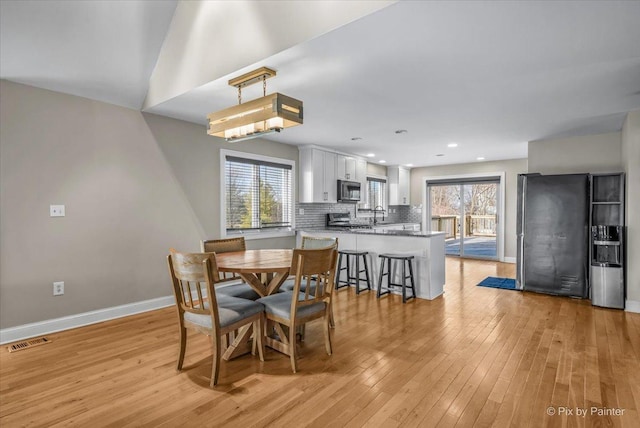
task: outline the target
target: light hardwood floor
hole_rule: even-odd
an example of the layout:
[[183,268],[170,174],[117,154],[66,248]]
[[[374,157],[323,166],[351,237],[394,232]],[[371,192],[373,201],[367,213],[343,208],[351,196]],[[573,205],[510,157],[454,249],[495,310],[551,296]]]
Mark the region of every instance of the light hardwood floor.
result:
[[[214,391],[208,388],[211,363],[207,338],[198,334],[190,335],[185,362],[186,371],[175,372],[178,345],[177,324],[173,308],[160,310],[51,335],[53,343],[10,354],[3,348],[0,353],[0,426],[166,427],[183,426],[315,426],[416,426],[575,427],[608,426],[638,427],[640,404],[640,315],[591,307],[590,302],[475,286],[486,276],[514,276],[514,265],[448,258],[445,295],[433,301],[418,300],[402,305],[400,296],[387,296],[379,300],[370,292],[356,296],[353,290],[340,290],[335,300],[336,327],[333,338],[333,356],[326,356],[320,326],[309,324],[297,374],[292,374],[288,357],[268,349],[264,363],[249,355],[222,364],[219,385]],[[547,415],[549,406],[559,413],[564,408],[587,408],[587,416]],[[591,407],[623,409],[623,416],[592,416]]]

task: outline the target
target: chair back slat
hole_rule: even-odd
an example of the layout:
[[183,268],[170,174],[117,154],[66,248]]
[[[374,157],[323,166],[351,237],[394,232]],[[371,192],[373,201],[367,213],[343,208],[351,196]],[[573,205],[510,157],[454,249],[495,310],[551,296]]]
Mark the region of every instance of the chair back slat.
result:
[[202,291],[202,287],[199,286],[199,283],[195,283],[195,288],[197,292],[199,305],[198,306],[202,309],[204,309],[204,300]]
[[[217,253],[221,253],[241,251],[246,251],[245,237],[236,237],[234,238],[207,240],[201,241],[201,251],[204,253],[208,253],[212,252]],[[234,281],[242,278],[240,276],[230,272],[218,272],[217,278],[216,282]]]
[[178,279],[179,282],[184,290],[186,290],[187,299],[185,304],[187,308],[193,308],[197,306],[194,302],[191,285],[191,281],[184,281],[180,279]]
[[[306,282],[305,293],[305,300],[308,300],[309,298],[311,287],[311,278],[310,276],[306,276],[308,277],[302,279]],[[317,291],[319,287],[316,287],[316,291]]]

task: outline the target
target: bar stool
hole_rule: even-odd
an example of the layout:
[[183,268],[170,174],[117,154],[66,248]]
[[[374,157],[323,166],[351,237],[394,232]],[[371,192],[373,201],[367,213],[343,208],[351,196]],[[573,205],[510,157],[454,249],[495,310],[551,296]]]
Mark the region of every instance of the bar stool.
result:
[[[366,290],[371,290],[367,260],[368,251],[344,250],[339,251],[338,267],[336,274],[335,288],[338,289],[350,286],[352,283],[356,288],[356,294],[360,294],[360,282],[361,280],[366,282]],[[351,268],[351,259],[355,257],[355,269],[356,271],[354,276],[352,276],[350,266]],[[340,275],[343,270],[347,271],[346,275],[347,279],[345,280],[340,280]],[[364,269],[360,270],[360,260],[361,256],[364,264]],[[343,267],[342,263],[343,259],[343,255],[346,256],[346,267]],[[360,277],[363,271],[365,274],[365,278]]]
[[[404,304],[409,299],[416,297],[412,263],[414,256],[412,255],[386,254],[382,254],[378,256],[381,259],[380,264],[380,272],[378,281],[377,296],[378,298],[391,292],[391,287],[396,286],[402,287],[402,298]],[[397,262],[402,262],[402,283],[400,284],[392,282],[391,275],[392,260],[394,263],[394,268],[397,268]],[[410,279],[410,287],[413,295],[407,298],[406,293],[407,284],[405,280]],[[382,293],[382,288],[383,276],[387,276],[387,284],[386,291]],[[384,273],[385,260],[387,265],[387,272]],[[406,275],[406,267],[408,263],[409,275]]]

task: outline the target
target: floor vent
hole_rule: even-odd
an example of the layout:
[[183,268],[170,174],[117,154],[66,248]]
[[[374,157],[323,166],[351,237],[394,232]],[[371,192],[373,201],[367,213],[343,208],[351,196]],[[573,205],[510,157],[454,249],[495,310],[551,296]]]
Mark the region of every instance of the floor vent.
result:
[[45,337],[33,339],[17,343],[7,347],[9,352],[14,352],[29,348],[40,345],[46,344],[51,342],[51,340]]

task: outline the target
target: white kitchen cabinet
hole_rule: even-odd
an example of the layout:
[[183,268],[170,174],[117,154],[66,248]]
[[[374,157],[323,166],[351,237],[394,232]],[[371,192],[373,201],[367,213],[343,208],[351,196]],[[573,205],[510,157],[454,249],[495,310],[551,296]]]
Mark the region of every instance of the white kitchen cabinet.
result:
[[389,205],[410,205],[410,170],[400,166],[392,166],[388,168],[389,192]]
[[336,172],[337,154],[313,148],[300,148],[299,187],[299,203],[337,203],[337,176]]
[[337,179],[341,180],[356,181],[356,159],[353,157],[337,154]]
[[367,167],[367,161],[363,159],[356,159],[355,168],[355,181],[361,182],[361,187],[363,191],[366,189]]

